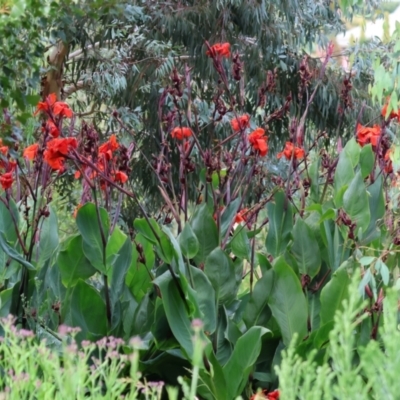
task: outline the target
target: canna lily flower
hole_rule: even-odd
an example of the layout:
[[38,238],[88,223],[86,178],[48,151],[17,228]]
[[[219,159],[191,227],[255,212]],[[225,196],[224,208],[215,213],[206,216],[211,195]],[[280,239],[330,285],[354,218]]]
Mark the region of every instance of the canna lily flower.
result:
[[375,125],[372,127],[367,127],[363,126],[359,124],[358,123],[356,132],[357,136],[357,141],[360,145],[362,147],[367,144],[371,143],[374,146],[376,146],[378,142],[379,138],[381,134],[381,129],[379,125]]
[[8,152],[9,149],[8,146],[3,145],[2,139],[0,137],[0,153],[6,156]]
[[44,153],[44,159],[50,166],[54,170],[64,171],[64,160],[71,148],[77,148],[77,142],[76,138],[72,137],[67,138],[58,138],[50,140],[47,144],[46,149]]
[[23,152],[23,157],[27,158],[28,160],[33,161],[36,157],[39,145],[36,143],[27,147]]
[[246,208],[244,208],[237,213],[235,217],[235,223],[247,222],[246,221],[246,217],[244,216],[248,213],[248,209]]
[[44,102],[39,102],[37,106],[37,108],[34,114],[33,113],[34,116],[38,114],[40,112],[50,112],[57,100],[57,97],[55,93],[53,93],[49,95]]
[[183,140],[185,138],[191,137],[193,133],[191,129],[187,127],[175,127],[171,132],[171,137],[179,140]]
[[12,172],[7,172],[1,175],[0,176],[0,183],[3,189],[6,190],[10,188],[11,187],[14,180],[13,177]]
[[385,164],[385,168],[384,169],[387,174],[389,174],[393,172],[393,167],[391,157],[390,157],[392,153],[392,149],[389,149],[386,153],[384,157]]
[[279,390],[275,390],[271,392],[267,392],[267,390],[263,390],[261,393],[257,393],[252,396],[251,396],[249,400],[260,400],[264,399],[271,400],[279,400],[280,393]]
[[249,134],[248,139],[251,145],[255,151],[258,151],[261,156],[265,156],[266,155],[268,151],[268,147],[267,142],[268,138],[265,134],[265,130],[261,128],[257,128],[256,130]]
[[110,136],[110,139],[99,147],[99,154],[104,154],[106,159],[107,160],[111,160],[113,152],[117,150],[119,148],[119,144],[118,143],[115,135],[114,134]]
[[60,133],[60,132],[56,124],[50,119],[47,120],[45,128],[42,128],[43,133],[44,132],[47,130],[50,135],[55,138],[59,137]]
[[248,127],[249,127],[250,123],[250,116],[246,114],[238,117],[231,120],[231,126],[234,131],[239,131]]
[[229,58],[230,56],[230,44],[226,42],[227,43],[217,43],[212,46],[211,46],[210,50],[206,51],[206,55],[213,58],[214,57],[222,57]]
[[73,114],[72,110],[69,107],[65,102],[57,102],[54,104],[53,111],[55,115],[59,115],[68,118],[72,118]]
[[284,156],[287,160],[291,160],[293,154],[294,159],[298,160],[304,158],[305,153],[303,149],[299,147],[295,146],[290,142],[286,142],[285,147],[283,151],[277,154],[277,158],[279,159]]
[[128,176],[123,172],[121,171],[117,171],[115,174],[115,179],[114,177],[115,182],[119,182],[123,184],[128,180]]

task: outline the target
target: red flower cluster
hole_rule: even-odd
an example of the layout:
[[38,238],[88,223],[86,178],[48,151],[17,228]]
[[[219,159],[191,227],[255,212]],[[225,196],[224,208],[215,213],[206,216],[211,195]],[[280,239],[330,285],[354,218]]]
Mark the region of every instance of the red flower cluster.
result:
[[[65,102],[57,101],[57,96],[53,93],[48,96],[45,101],[38,103],[37,108],[34,114],[35,116],[40,112],[46,113],[49,117],[45,125],[42,129],[45,133],[46,129],[52,137],[57,138],[60,134],[59,128],[57,124],[63,117],[67,118],[71,118],[73,116],[73,112]],[[58,116],[58,120],[56,119]]]
[[0,176],[0,184],[5,191],[11,187],[14,180],[13,175],[13,171],[15,170],[17,163],[9,158],[8,151],[9,150],[8,146],[3,145],[2,139],[0,137],[0,169],[5,170]]
[[381,129],[379,125],[375,125],[372,127],[367,127],[363,126],[359,124],[358,123],[356,132],[357,136],[357,140],[359,144],[363,147],[365,145],[370,143],[374,146],[376,146],[378,142],[379,138],[381,134]]
[[64,161],[70,150],[71,149],[76,149],[78,145],[76,138],[72,137],[68,137],[66,138],[55,138],[48,141],[46,145],[46,149],[44,152],[44,159],[49,165],[53,170],[64,171]]
[[265,136],[265,132],[264,129],[260,128],[258,128],[248,135],[248,139],[253,149],[254,150],[259,152],[260,156],[264,156],[267,154],[268,150],[268,143],[267,145],[268,138],[269,137]]
[[229,58],[231,53],[230,52],[230,44],[228,43],[215,43],[206,53],[206,55],[213,58],[218,57],[222,57]]
[[40,145],[36,143],[34,144],[33,144],[24,149],[23,153],[23,157],[27,158],[28,160],[33,161],[36,157],[38,150],[39,146]]
[[175,127],[171,132],[171,137],[179,140],[183,140],[185,138],[191,137],[193,133],[191,129],[187,127]]
[[246,129],[250,124],[250,116],[246,114],[238,117],[231,120],[231,126],[234,131],[239,131],[242,129]]
[[291,142],[286,142],[285,147],[283,151],[277,154],[277,158],[279,159],[284,156],[287,160],[291,160],[292,156],[297,160],[304,158],[305,154],[304,149],[301,148],[296,146]]

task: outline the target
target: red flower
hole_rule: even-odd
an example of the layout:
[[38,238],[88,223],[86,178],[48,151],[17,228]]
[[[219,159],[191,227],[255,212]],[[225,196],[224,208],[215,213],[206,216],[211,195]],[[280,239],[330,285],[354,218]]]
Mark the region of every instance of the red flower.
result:
[[245,215],[248,213],[248,209],[246,208],[244,208],[237,213],[235,217],[235,223],[247,222],[246,221]]
[[285,157],[288,161],[289,160],[293,157],[298,160],[304,158],[305,153],[303,148],[298,147],[294,146],[292,142],[286,142],[285,147],[283,151],[277,154],[277,158],[280,159],[281,157]]
[[38,149],[39,145],[37,143],[29,146],[23,151],[23,157],[27,158],[27,159],[32,161],[33,160],[37,157],[36,156]]
[[175,138],[179,140],[183,140],[185,138],[191,137],[193,133],[191,129],[187,127],[175,127],[171,132],[172,139],[173,138]]
[[77,142],[76,138],[70,137],[68,138],[58,138],[50,140],[47,144],[46,149],[44,153],[44,159],[50,166],[54,170],[64,171],[64,164],[65,156],[67,156],[70,148],[77,148]]
[[37,108],[34,114],[35,115],[36,115],[41,111],[49,113],[50,111],[56,102],[57,98],[56,94],[54,93],[53,93],[49,95],[44,102],[39,102],[37,106]]
[[115,179],[114,177],[115,182],[119,182],[123,184],[128,180],[128,176],[123,172],[121,171],[117,171],[115,174]]
[[72,110],[69,107],[65,102],[57,102],[54,104],[53,111],[55,115],[59,115],[68,118],[72,118],[73,114]]
[[110,136],[110,139],[99,147],[99,154],[104,154],[107,160],[111,160],[113,152],[119,148],[119,144],[118,143],[115,135],[114,134]]
[[[400,121],[400,117],[399,112],[395,112],[393,109],[388,117],[390,121],[391,120],[395,118],[397,118],[398,121]],[[388,103],[386,103],[383,107],[381,113],[382,117],[386,120],[387,119],[386,117],[388,105]]]
[[12,185],[13,181],[13,177],[12,172],[7,172],[1,175],[0,176],[0,183],[3,189],[5,190],[9,189]]
[[47,120],[45,128],[42,128],[43,133],[44,132],[48,131],[48,132],[52,137],[57,138],[60,134],[60,132],[56,124],[50,119]]
[[240,116],[231,120],[231,125],[233,130],[235,131],[239,131],[248,127],[249,127],[250,123],[250,116],[248,115],[244,115]]
[[214,57],[226,57],[226,58],[230,57],[230,44],[228,43],[215,43],[206,53],[206,55],[213,58]]
[[250,397],[252,398],[248,399],[251,400],[266,399],[269,400],[279,400],[279,396],[280,396],[279,390],[276,390],[268,393],[267,390],[263,390],[261,393],[257,393]]
[[372,127],[367,127],[363,126],[360,124],[358,124],[356,133],[357,135],[357,140],[360,145],[362,147],[367,144],[370,143],[374,146],[376,146],[378,142],[379,138],[381,134],[381,129],[379,125],[375,125]]
[[257,128],[257,129],[250,134],[249,133],[248,139],[250,143],[255,151],[258,151],[261,156],[265,156],[266,155],[268,151],[268,147],[267,142],[268,138],[265,134],[265,130],[261,128]]

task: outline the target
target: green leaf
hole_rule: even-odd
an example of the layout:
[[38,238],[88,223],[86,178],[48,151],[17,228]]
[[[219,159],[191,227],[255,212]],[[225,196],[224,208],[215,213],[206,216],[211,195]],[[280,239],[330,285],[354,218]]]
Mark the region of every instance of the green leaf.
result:
[[19,221],[19,214],[17,206],[11,197],[8,201],[8,206],[10,209],[10,211],[2,201],[0,201],[0,233],[3,233],[7,242],[14,244],[17,239],[17,234],[15,224],[15,222],[18,227]]
[[187,308],[169,271],[166,271],[165,273],[158,277],[152,282],[159,287],[163,301],[164,308],[170,328],[175,337],[182,347],[182,348],[186,353],[190,360],[193,353],[191,322],[189,317]]
[[357,224],[357,229],[361,228],[364,233],[367,229],[370,222],[370,215],[368,197],[364,182],[360,171],[358,171],[353,179],[350,184],[344,195],[343,200],[343,207],[353,221]]
[[[334,199],[336,207],[338,208],[342,207],[343,201],[343,195],[346,189],[354,177],[354,165],[350,156],[349,153],[343,150],[340,154],[338,164],[335,171],[334,180]],[[346,146],[349,145],[350,141]]]
[[64,322],[66,325],[74,327],[80,327],[81,331],[77,336],[77,340],[87,339],[92,340],[104,337],[107,333],[107,326],[106,307],[98,291],[86,282],[80,280],[73,288],[70,296],[66,299],[62,309],[65,311]]
[[221,216],[221,237],[224,238],[228,229],[235,217],[239,210],[239,207],[241,203],[241,199],[242,198],[238,197],[227,206],[224,210]]
[[363,178],[365,178],[372,172],[374,165],[374,161],[375,159],[371,144],[367,144],[361,149],[360,160],[361,173]]
[[300,273],[308,275],[313,279],[318,273],[321,266],[321,257],[319,247],[312,230],[301,218],[298,218],[292,232],[293,240],[293,244],[291,248],[291,251],[298,265]]
[[246,230],[243,226],[238,226],[235,230],[232,238],[230,242],[231,249],[234,255],[241,259],[245,259],[250,260],[251,256],[251,251],[250,242]]
[[268,303],[273,315],[279,326],[282,334],[283,343],[288,346],[294,334],[298,333],[300,341],[306,335],[307,331],[307,304],[299,279],[287,263],[280,257],[275,262],[273,269],[275,273],[275,281],[269,298]]
[[0,246],[3,251],[11,258],[27,268],[27,269],[31,270],[35,270],[35,267],[30,263],[20,254],[12,247],[8,244],[6,239],[5,238],[4,233],[0,232]]
[[50,215],[41,221],[39,232],[39,248],[38,250],[39,254],[37,264],[38,269],[43,266],[44,262],[51,258],[57,248],[59,244],[57,215],[53,207],[49,206]]
[[117,257],[111,270],[110,288],[111,294],[112,306],[115,307],[115,305],[120,298],[124,289],[125,284],[125,280],[128,269],[132,262],[132,244],[130,238],[126,238],[126,239],[123,245],[120,249]]
[[263,335],[270,331],[265,328],[254,326],[239,338],[235,346],[231,357],[223,368],[223,370],[226,382],[229,382],[228,389],[228,394],[227,398],[232,399],[241,394],[248,380],[249,375],[261,351],[261,339]]
[[309,168],[309,172],[311,180],[311,189],[310,193],[311,199],[313,202],[318,203],[320,199],[319,189],[319,176],[320,158],[316,158],[318,159],[314,161]]
[[190,266],[193,278],[194,289],[196,293],[197,302],[201,313],[202,313],[202,320],[204,324],[204,330],[210,334],[214,333],[216,326],[217,315],[216,304],[216,298],[215,291],[211,283],[203,271],[196,267]]
[[194,215],[190,223],[193,231],[199,242],[199,251],[194,260],[195,260],[196,264],[204,263],[208,255],[219,245],[219,241],[217,227],[215,222],[213,218],[207,205],[203,204],[196,210]]
[[[247,327],[250,327],[256,325],[262,325],[264,324],[259,322],[261,317],[267,308],[267,315],[271,316],[271,313],[268,307],[268,300],[272,290],[274,282],[274,271],[270,269],[257,281],[251,294],[244,313],[243,315],[243,319]],[[268,322],[269,318],[267,318],[267,321],[261,321],[262,322]]]
[[278,191],[274,197],[274,202],[267,203],[267,208],[269,220],[269,226],[266,241],[266,246],[269,253],[275,258],[277,257],[285,251],[291,237],[291,233],[293,225],[293,214],[292,207],[286,199],[285,193],[282,191]]
[[71,287],[77,284],[80,279],[85,280],[95,274],[96,270],[85,256],[83,250],[83,240],[81,235],[78,235],[70,240],[66,248],[59,252],[57,260],[58,267],[60,271],[62,282],[66,287]]
[[113,265],[117,257],[119,251],[124,244],[127,238],[127,235],[123,233],[119,227],[115,227],[114,231],[113,232],[109,238],[106,248],[107,264],[108,267]]
[[320,298],[321,304],[321,325],[326,324],[334,319],[334,316],[337,310],[342,309],[343,300],[347,299],[349,294],[348,290],[351,280],[351,278],[347,270],[352,263],[346,261],[336,270],[331,279],[322,290]]
[[213,286],[218,299],[221,304],[228,303],[235,298],[238,287],[238,283],[235,276],[235,268],[232,261],[219,246],[210,253],[205,262],[204,271]]
[[182,253],[186,258],[190,259],[194,258],[197,254],[199,250],[199,242],[191,227],[189,223],[186,223],[184,228],[179,236],[178,240]]
[[83,239],[83,250],[86,256],[97,270],[103,273],[106,273],[106,266],[104,262],[104,253],[105,249],[103,245],[99,222],[101,225],[105,241],[107,244],[110,226],[108,214],[104,208],[99,208],[100,222],[98,218],[95,204],[91,203],[87,203],[79,209],[76,219],[76,222]]

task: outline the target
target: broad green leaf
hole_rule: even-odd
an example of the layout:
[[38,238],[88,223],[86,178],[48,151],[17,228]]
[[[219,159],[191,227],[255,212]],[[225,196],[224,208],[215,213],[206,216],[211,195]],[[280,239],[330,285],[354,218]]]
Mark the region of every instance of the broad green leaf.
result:
[[276,260],[273,268],[275,275],[274,284],[268,300],[268,303],[274,317],[280,328],[284,345],[288,346],[294,334],[297,333],[301,341],[307,332],[307,320],[308,316],[307,309],[307,304],[299,279],[287,263],[281,257]]
[[84,338],[91,340],[97,339],[103,337],[107,334],[107,320],[105,303],[96,289],[87,283],[81,280],[72,288],[71,296],[68,296],[63,306],[64,316],[64,323],[69,326],[81,328],[81,332],[77,335],[77,340],[79,341]]
[[41,220],[40,226],[38,234],[39,234],[39,254],[37,264],[38,269],[43,266],[44,262],[51,258],[57,248],[59,243],[58,230],[58,224],[56,212],[54,208],[51,205],[49,208],[50,213],[48,217]]
[[80,279],[85,280],[95,274],[96,270],[85,256],[83,249],[83,243],[82,236],[78,235],[70,240],[67,247],[59,252],[57,260],[57,264],[60,271],[62,282],[66,287],[71,287],[77,284]]
[[219,246],[210,253],[205,262],[204,271],[208,278],[212,284],[217,295],[218,301],[223,304],[228,303],[235,298],[238,288],[238,284],[235,275],[235,268],[232,261]]
[[347,270],[350,265],[351,267],[351,262],[346,261],[335,271],[331,279],[322,290],[320,298],[321,304],[321,326],[333,320],[337,310],[342,309],[343,300],[348,299],[348,290],[351,280],[351,278]]
[[248,381],[249,375],[261,351],[261,340],[263,335],[270,331],[265,328],[255,326],[252,327],[240,337],[235,346],[231,357],[223,368],[223,370],[226,382],[229,382],[228,389],[228,398],[233,399],[240,395]]
[[107,266],[108,268],[113,265],[117,257],[117,255],[119,251],[124,244],[127,238],[127,235],[121,231],[121,230],[117,225],[108,240],[108,242],[106,248]]
[[316,158],[309,168],[309,173],[311,180],[311,185],[310,196],[312,201],[317,203],[320,199],[320,195],[319,191],[320,189],[319,180],[319,176],[320,158]]
[[186,223],[184,228],[179,236],[178,240],[182,253],[186,258],[190,259],[194,258],[197,254],[199,250],[199,242],[191,227],[189,223]]
[[233,201],[224,209],[222,214],[221,217],[221,237],[224,238],[228,229],[235,217],[239,210],[239,207],[241,202],[241,198],[238,197]]
[[238,226],[235,230],[232,238],[230,242],[231,249],[234,255],[242,259],[250,260],[251,256],[251,248],[249,239],[247,235],[246,229],[242,226]]
[[199,242],[199,251],[194,259],[197,265],[204,263],[208,255],[219,245],[219,241],[217,227],[215,222],[207,205],[208,204],[202,204],[196,211],[190,223],[193,231]]
[[321,257],[319,247],[312,230],[301,218],[298,218],[292,232],[293,240],[293,244],[291,248],[291,251],[298,265],[301,274],[308,275],[313,279],[318,273],[321,266]]
[[196,292],[196,295],[199,308],[202,314],[202,320],[204,324],[204,330],[211,334],[215,331],[216,327],[217,312],[216,311],[216,298],[214,289],[211,284],[204,272],[197,268],[190,266],[193,278],[194,287],[193,287]]
[[274,202],[269,202],[267,205],[269,224],[266,242],[266,246],[269,253],[275,258],[277,257],[285,251],[291,237],[291,233],[293,225],[293,214],[292,207],[286,199],[284,191],[278,191],[274,197]]
[[[105,242],[107,245],[110,226],[109,217],[107,211],[103,208],[99,208],[98,213],[97,212],[95,204],[89,202],[80,208],[77,214],[76,222],[83,239],[83,250],[86,256],[97,270],[103,273],[106,273],[106,268],[104,256],[105,254],[105,246],[103,246],[103,240],[101,232],[102,230]],[[101,217],[99,222],[98,215]],[[102,228],[100,230],[100,224]]]
[[125,286],[125,280],[128,268],[129,268],[132,262],[132,244],[130,238],[126,238],[125,242],[119,251],[116,259],[111,269],[110,289],[111,295],[112,306],[115,307],[115,305],[120,298]]
[[12,247],[8,244],[6,239],[4,235],[4,233],[0,232],[0,246],[3,251],[12,259],[16,261],[30,270],[35,270],[35,267],[29,262],[19,253]]
[[11,197],[8,201],[8,207],[0,200],[0,233],[3,233],[7,242],[13,244],[16,242],[17,238],[16,228],[15,224],[19,227],[19,214],[17,206]]
[[367,144],[361,149],[360,160],[361,173],[363,178],[365,178],[372,172],[374,165],[374,163],[375,159],[371,144]]
[[243,315],[243,319],[247,327],[250,327],[256,325],[263,325],[260,322],[260,318],[264,313],[267,308],[267,314],[272,315],[268,307],[268,300],[272,290],[274,282],[274,273],[273,269],[270,269],[257,281],[251,294],[244,313]]
[[353,179],[350,184],[344,195],[343,200],[343,207],[346,212],[349,216],[357,225],[357,229],[361,228],[363,232],[366,232],[370,222],[370,217],[369,204],[368,197],[364,182],[360,171],[358,171]]
[[191,359],[193,352],[191,322],[189,317],[187,308],[182,298],[176,285],[176,281],[174,281],[169,271],[156,278],[153,282],[160,290],[163,301],[164,308],[170,328],[175,337],[189,358]]
[[343,201],[343,195],[346,189],[354,177],[354,166],[351,158],[347,152],[343,150],[340,154],[338,164],[335,171],[334,180],[334,199],[336,207],[338,208],[342,207]]

